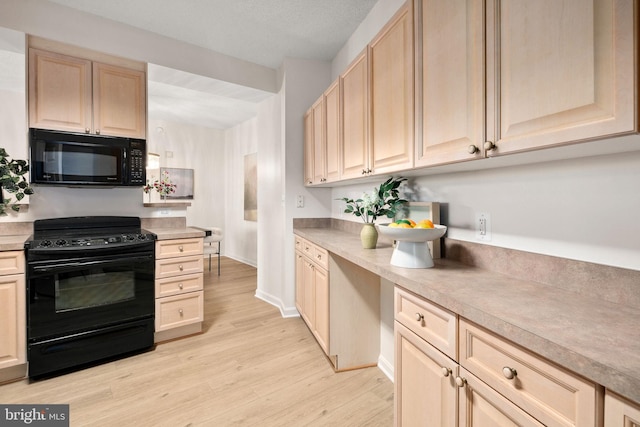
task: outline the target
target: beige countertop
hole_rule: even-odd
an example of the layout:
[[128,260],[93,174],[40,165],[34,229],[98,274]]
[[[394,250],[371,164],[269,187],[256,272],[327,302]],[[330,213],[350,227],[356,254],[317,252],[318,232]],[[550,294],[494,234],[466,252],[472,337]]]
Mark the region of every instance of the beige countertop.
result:
[[24,244],[31,236],[27,234],[23,235],[10,235],[0,236],[0,251],[5,251],[24,250]]
[[157,240],[165,240],[187,238],[205,237],[205,232],[199,229],[188,227],[184,228],[147,228],[147,230],[157,235]]
[[539,283],[516,278],[445,259],[435,260],[435,267],[428,269],[407,269],[390,265],[392,246],[380,241],[376,249],[362,249],[359,235],[329,228],[296,228],[294,232],[331,252],[456,313],[588,379],[640,403],[640,310]]

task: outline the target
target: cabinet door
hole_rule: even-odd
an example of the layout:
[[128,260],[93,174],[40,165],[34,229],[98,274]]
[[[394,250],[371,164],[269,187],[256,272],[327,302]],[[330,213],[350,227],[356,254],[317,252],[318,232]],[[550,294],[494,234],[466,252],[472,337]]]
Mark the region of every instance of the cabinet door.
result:
[[313,184],[314,168],[314,146],[313,113],[313,109],[309,109],[304,116],[304,155],[303,153],[304,161],[304,185],[309,185]]
[[487,84],[487,138],[497,146],[487,154],[494,155],[522,151],[618,134],[634,132],[636,116],[635,101],[637,92],[634,87],[634,13],[632,0],[598,0],[586,2],[582,0],[547,0],[518,2],[499,0],[487,3]]
[[146,72],[99,63],[93,63],[93,121],[95,133],[99,134],[128,137],[144,139],[146,135]]
[[302,254],[296,250],[295,255],[295,278],[296,294],[295,301],[296,307],[301,316],[303,315],[304,299],[304,285],[303,281],[304,267],[304,262]]
[[312,331],[314,330],[315,320],[315,277],[314,266],[307,259],[303,259],[304,266],[303,271],[303,284],[304,288],[303,295],[303,304],[302,317]]
[[11,367],[26,362],[26,298],[25,279],[23,274],[17,274],[15,275],[0,276],[0,307],[3,307],[0,311],[0,369]]
[[315,265],[314,271],[315,299],[315,320],[314,329],[316,337],[325,354],[329,354],[329,279],[327,271]]
[[414,147],[414,69],[413,18],[411,2],[407,2],[374,40],[370,44],[371,131],[369,141],[371,151],[370,156],[372,173],[378,174],[392,172],[413,167]]
[[396,426],[449,427],[456,427],[457,395],[457,388],[454,381],[458,369],[457,364],[423,340],[401,324],[395,321],[395,406]]
[[605,398],[605,427],[640,427],[640,406],[607,391]]
[[415,4],[422,7],[416,10],[421,31],[418,61],[422,61],[417,68],[422,83],[416,108],[422,119],[422,131],[416,142],[416,167],[451,163],[484,157],[484,60],[483,56],[484,38],[484,9],[482,3],[474,0],[424,0]]
[[29,127],[88,133],[92,131],[92,71],[91,61],[31,48],[29,52]]
[[368,155],[368,76],[367,51],[361,53],[341,76],[343,103],[343,136],[341,152],[341,175],[342,179],[354,178],[359,177],[366,173],[369,167]]
[[340,169],[339,162],[340,158],[341,138],[342,127],[341,120],[341,107],[340,82],[338,78],[325,92],[325,121],[326,161],[326,182],[332,182],[340,179]]
[[536,420],[464,369],[460,367],[460,377],[464,382],[464,386],[459,388],[459,427],[511,427],[515,426],[524,427],[541,427],[545,426]]
[[313,121],[313,183],[318,184],[325,181],[326,171],[326,149],[324,125],[324,100],[322,96],[312,107]]

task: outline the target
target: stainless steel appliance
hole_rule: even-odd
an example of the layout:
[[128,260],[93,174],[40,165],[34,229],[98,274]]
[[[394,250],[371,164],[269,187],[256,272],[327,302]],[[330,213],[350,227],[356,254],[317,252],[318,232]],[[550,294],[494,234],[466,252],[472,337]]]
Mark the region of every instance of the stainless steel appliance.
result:
[[154,305],[155,235],[140,228],[140,218],[96,216],[35,220],[33,238],[26,243],[28,314],[27,328],[29,377],[38,377],[136,351],[147,349],[153,346],[154,328]]
[[38,129],[30,129],[30,183],[41,184],[71,186],[143,186],[146,181],[145,161],[146,155],[146,140],[42,130]]

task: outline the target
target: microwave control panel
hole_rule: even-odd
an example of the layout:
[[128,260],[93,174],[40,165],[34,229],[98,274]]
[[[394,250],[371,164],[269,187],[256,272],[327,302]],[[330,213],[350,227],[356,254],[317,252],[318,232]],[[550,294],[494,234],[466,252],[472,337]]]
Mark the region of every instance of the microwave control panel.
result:
[[129,176],[131,185],[145,185],[145,146],[144,142],[132,141],[131,140],[129,157],[130,169]]

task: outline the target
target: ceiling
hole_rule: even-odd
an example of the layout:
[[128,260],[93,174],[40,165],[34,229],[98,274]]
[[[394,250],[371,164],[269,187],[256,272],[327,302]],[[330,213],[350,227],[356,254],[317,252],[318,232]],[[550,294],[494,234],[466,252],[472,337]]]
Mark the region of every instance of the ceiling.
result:
[[[136,27],[244,60],[276,69],[281,65],[285,57],[331,61],[378,0],[119,0],[48,0],[55,3]],[[149,117],[177,121],[221,129],[226,129],[255,116],[258,104],[272,94],[150,64],[149,69]]]

